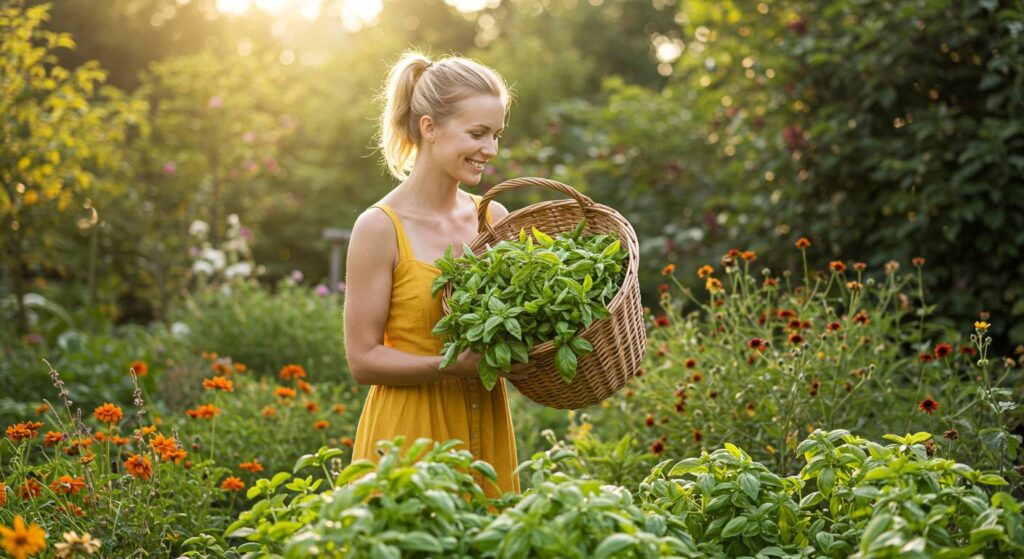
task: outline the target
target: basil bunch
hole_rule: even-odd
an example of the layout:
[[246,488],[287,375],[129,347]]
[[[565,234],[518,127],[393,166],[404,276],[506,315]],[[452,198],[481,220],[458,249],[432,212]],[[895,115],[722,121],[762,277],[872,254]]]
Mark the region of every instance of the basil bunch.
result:
[[526,363],[535,344],[553,340],[557,349],[556,366],[564,382],[571,383],[577,371],[578,357],[593,350],[590,342],[576,335],[594,321],[609,316],[607,305],[618,291],[625,275],[624,262],[628,254],[616,237],[608,235],[582,235],[586,221],[582,219],[572,232],[551,237],[532,227],[532,237],[521,229],[518,241],[501,241],[478,256],[465,244],[463,257],[453,258],[451,245],[435,265],[442,271],[431,286],[434,297],[450,281],[454,287],[448,302],[451,312],[437,323],[432,332],[445,338],[441,368],[453,362],[461,352],[468,348],[482,355],[477,369],[488,391],[496,384],[498,371],[510,372],[512,361]]

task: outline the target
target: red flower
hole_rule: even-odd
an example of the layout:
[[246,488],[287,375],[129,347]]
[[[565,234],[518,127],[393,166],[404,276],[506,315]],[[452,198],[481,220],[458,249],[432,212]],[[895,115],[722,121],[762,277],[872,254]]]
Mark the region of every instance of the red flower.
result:
[[857,262],[853,264],[853,266],[854,270],[860,272],[865,270],[867,265],[863,262]]
[[923,412],[930,414],[939,409],[940,405],[937,401],[929,397],[921,401],[918,406]]
[[945,343],[940,343],[935,346],[934,350],[934,354],[936,358],[943,358],[948,356],[952,353],[953,349],[951,344]]
[[749,347],[758,351],[763,351],[767,345],[766,341],[760,338],[753,338],[748,341],[748,347]]
[[846,270],[847,268],[845,264],[841,261],[833,261],[829,263],[829,268],[833,271],[838,273]]
[[923,363],[927,363],[932,361],[933,359],[932,355],[928,353],[920,353],[919,356],[919,361]]
[[691,380],[693,383],[697,383],[703,380],[703,375],[699,372],[694,372],[692,376],[691,375]]
[[975,348],[968,345],[960,346],[959,353],[971,356],[976,356],[977,352]]
[[695,359],[690,358],[692,359],[687,359],[685,363],[685,367],[689,369],[696,367],[696,363]]
[[693,432],[693,438],[695,442],[699,444],[701,441],[703,437],[701,432],[700,431],[695,429]]
[[870,323],[870,320],[866,312],[860,310],[853,318],[854,322],[859,324],[866,325]]
[[651,446],[651,452],[655,454],[660,454],[664,452],[665,448],[664,443],[660,440],[656,440]]
[[668,292],[670,288],[667,284],[662,284],[660,285],[659,286],[659,292],[663,294]]
[[830,331],[836,331],[841,330],[842,326],[841,325],[838,321],[833,321],[826,327]]
[[922,257],[916,257],[911,260],[913,266],[917,267],[921,267],[922,266],[926,263],[926,259]]
[[669,324],[669,319],[664,315],[659,315],[655,320],[655,327],[667,327]]
[[793,333],[788,337],[788,341],[793,344],[796,345],[803,343],[804,339],[797,333]]
[[654,425],[655,421],[654,416],[651,414],[647,414],[645,420],[645,424],[647,427],[651,427]]

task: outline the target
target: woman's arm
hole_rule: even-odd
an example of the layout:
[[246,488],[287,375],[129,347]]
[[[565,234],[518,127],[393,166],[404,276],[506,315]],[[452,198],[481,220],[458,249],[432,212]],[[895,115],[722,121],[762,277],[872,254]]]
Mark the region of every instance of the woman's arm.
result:
[[346,263],[346,290],[344,314],[344,334],[347,358],[350,370],[357,384],[368,385],[411,386],[448,379],[477,376],[476,369],[480,356],[467,350],[452,364],[442,370],[438,370],[442,357],[417,355],[384,346],[383,337],[390,305],[393,269],[397,258],[397,242],[394,227],[388,216],[379,210],[371,208],[357,218],[351,235]]

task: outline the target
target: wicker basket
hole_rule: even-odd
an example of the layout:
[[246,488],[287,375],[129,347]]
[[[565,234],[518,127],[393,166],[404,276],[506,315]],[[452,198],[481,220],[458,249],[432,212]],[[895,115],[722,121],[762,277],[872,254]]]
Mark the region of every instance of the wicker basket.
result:
[[[537,403],[557,409],[578,409],[601,402],[622,388],[639,370],[646,347],[646,338],[638,279],[639,244],[632,226],[612,208],[598,204],[569,186],[559,182],[541,178],[524,177],[506,181],[490,189],[479,204],[479,234],[469,246],[476,254],[503,240],[517,240],[521,228],[535,227],[550,235],[571,231],[577,226],[581,218],[586,217],[585,234],[617,234],[628,253],[625,276],[621,288],[608,305],[610,316],[594,322],[580,334],[592,344],[593,351],[579,357],[577,373],[571,384],[566,384],[558,372],[555,362],[556,349],[552,340],[536,345],[530,353],[526,369],[527,379],[513,384],[521,393]],[[489,224],[486,217],[489,204],[499,193],[528,186],[537,186],[563,193],[571,199],[536,203],[513,212],[495,224]],[[447,302],[453,289],[450,283],[444,289],[442,303],[445,314],[452,312]]]

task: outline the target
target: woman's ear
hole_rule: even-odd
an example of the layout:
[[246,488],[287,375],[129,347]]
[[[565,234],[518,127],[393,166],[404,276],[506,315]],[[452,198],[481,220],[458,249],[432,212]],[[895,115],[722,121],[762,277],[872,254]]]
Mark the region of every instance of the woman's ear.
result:
[[422,138],[430,143],[434,143],[437,129],[432,118],[428,115],[422,115],[419,122],[420,129]]

